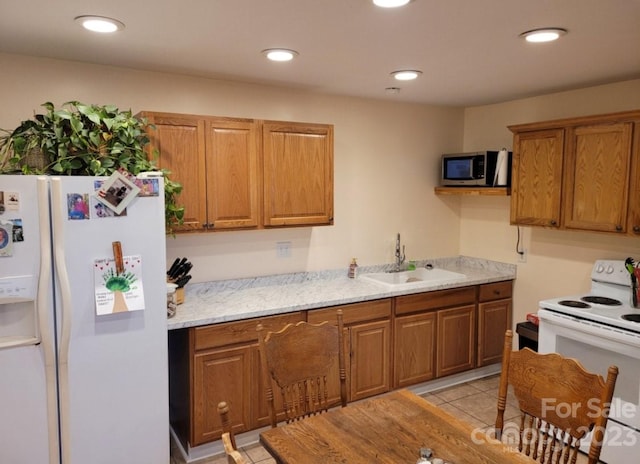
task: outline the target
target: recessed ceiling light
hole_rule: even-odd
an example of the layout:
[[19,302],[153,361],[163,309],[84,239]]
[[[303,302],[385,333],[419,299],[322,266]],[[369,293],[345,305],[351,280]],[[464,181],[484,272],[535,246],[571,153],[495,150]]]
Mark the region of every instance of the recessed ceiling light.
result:
[[298,55],[298,52],[288,49],[277,49],[268,49],[261,51],[269,60],[283,62],[289,61]]
[[526,41],[535,43],[548,42],[556,40],[561,36],[567,33],[567,29],[557,28],[541,28],[523,32],[525,33],[520,34],[520,37],[524,37]]
[[373,0],[373,3],[377,6],[385,8],[391,8],[400,7],[405,5],[409,3],[411,0]]
[[125,25],[120,21],[110,18],[98,16],[86,15],[84,16],[79,16],[73,19],[82,25],[86,29],[94,32],[103,33],[112,33],[124,29]]
[[398,70],[400,71],[395,71],[390,74],[397,80],[404,81],[406,81],[413,80],[420,76],[423,72],[416,70]]

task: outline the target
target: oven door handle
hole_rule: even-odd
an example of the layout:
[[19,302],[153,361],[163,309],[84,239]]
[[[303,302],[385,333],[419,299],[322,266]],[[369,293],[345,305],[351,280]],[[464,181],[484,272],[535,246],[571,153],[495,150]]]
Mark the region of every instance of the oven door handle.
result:
[[628,331],[621,330],[606,325],[595,323],[594,322],[544,309],[541,308],[538,312],[540,320],[540,331],[543,332],[545,323],[565,328],[576,332],[580,332],[592,335],[601,339],[605,339],[624,344],[637,349],[640,345],[640,334]]

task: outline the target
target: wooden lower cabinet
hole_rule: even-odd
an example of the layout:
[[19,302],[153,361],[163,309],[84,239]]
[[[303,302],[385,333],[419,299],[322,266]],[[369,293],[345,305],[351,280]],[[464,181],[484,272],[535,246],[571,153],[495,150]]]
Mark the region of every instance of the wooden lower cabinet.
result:
[[477,286],[428,292],[396,297],[395,302],[395,316],[394,387],[396,388],[470,369],[475,367],[475,315]]
[[505,281],[480,286],[478,299],[477,360],[477,367],[501,362],[505,331],[512,327],[512,281]]
[[353,401],[387,392],[391,389],[390,374],[390,357],[391,335],[390,322],[386,320],[355,325],[349,328],[350,352],[350,368],[349,372],[350,384],[350,393],[349,400]]
[[347,378],[349,394],[349,402],[387,392],[391,390],[391,327],[392,299],[384,299],[360,303],[356,303],[309,311],[307,318],[308,322],[315,323],[327,320],[335,323],[337,310],[342,309],[345,328],[345,336],[348,352],[346,358]]
[[260,321],[267,331],[279,330],[287,324],[304,320],[305,312],[295,312],[287,314],[177,330],[169,332],[169,351],[170,421],[183,446],[196,446],[219,439],[222,433],[217,406],[220,401],[226,401],[230,406],[230,420],[234,431],[239,433],[254,429],[266,424],[266,405],[259,361],[257,325]]
[[[336,311],[342,308],[345,334],[345,351],[349,401],[353,401],[500,361],[505,329],[511,326],[512,281],[503,281],[489,284],[415,294],[254,319],[169,331],[170,418],[172,426],[183,446],[196,446],[219,439],[222,432],[216,405],[221,401],[230,403],[232,428],[238,433],[269,425],[269,420],[259,354],[256,327],[259,320],[268,331],[280,330],[286,324],[306,320],[311,323],[329,322],[336,325]],[[339,380],[330,378],[332,396],[339,397]]]
[[398,388],[430,380],[435,377],[436,329],[437,320],[435,311],[430,313],[396,317],[394,323],[394,387]]
[[440,377],[475,368],[475,304],[437,311],[437,347],[436,376]]
[[251,429],[251,398],[253,394],[252,389],[252,349],[249,345],[239,347],[218,349],[195,354],[194,358],[193,383],[193,434],[191,444],[195,446],[220,438],[222,431],[217,406],[220,401],[226,401],[230,407],[230,419],[235,433]]

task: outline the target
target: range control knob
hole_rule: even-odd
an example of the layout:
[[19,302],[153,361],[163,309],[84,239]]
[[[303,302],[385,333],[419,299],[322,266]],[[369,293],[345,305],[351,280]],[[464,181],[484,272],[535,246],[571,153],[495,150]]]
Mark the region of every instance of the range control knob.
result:
[[602,273],[604,270],[604,266],[600,264],[598,266],[597,264],[596,270],[595,268],[596,272],[597,273]]
[[609,265],[606,270],[607,275],[608,274],[612,274],[614,271],[614,270],[613,266]]

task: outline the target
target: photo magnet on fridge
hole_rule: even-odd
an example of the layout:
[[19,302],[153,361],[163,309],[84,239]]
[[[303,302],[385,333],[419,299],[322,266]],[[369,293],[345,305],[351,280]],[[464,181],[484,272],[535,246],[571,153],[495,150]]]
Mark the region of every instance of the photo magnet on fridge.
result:
[[121,173],[116,171],[103,183],[101,187],[96,193],[96,198],[117,214],[120,214],[126,207],[130,203],[135,199],[141,189],[128,179]]

